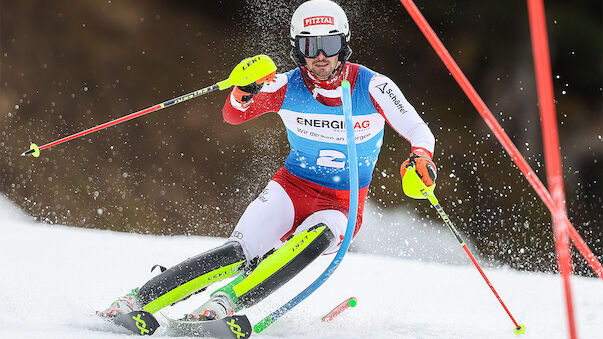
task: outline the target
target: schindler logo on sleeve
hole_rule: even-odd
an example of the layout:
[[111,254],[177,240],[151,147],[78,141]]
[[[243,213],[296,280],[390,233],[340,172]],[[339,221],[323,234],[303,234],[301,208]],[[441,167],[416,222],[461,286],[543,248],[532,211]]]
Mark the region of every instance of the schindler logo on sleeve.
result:
[[315,25],[334,25],[334,18],[331,16],[316,16],[312,17],[306,18],[304,20],[304,27]]

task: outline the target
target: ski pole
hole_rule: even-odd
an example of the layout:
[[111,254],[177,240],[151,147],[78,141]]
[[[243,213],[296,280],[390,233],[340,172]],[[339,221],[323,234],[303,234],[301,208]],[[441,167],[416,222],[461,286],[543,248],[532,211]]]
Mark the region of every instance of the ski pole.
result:
[[119,118],[88,129],[38,147],[36,144],[32,143],[29,150],[22,153],[21,156],[32,155],[38,158],[41,150],[75,139],[94,132],[144,115],[150,113],[193,99],[216,90],[224,90],[229,88],[234,85],[240,86],[244,86],[263,78],[267,77],[276,71],[276,66],[272,60],[266,55],[259,55],[242,60],[232,71],[228,79],[219,82],[215,84],[195,91],[166,101]]
[[526,325],[518,324],[485,274],[471,253],[447,214],[441,206],[438,200],[433,192],[435,188],[435,184],[428,187],[425,185],[416,172],[414,164],[409,164],[406,170],[406,173],[403,178],[403,187],[404,191],[408,196],[415,197],[417,196],[417,190],[426,199],[428,199],[432,205],[437,211],[444,222],[453,233],[460,244],[469,257],[508,315],[512,321],[515,327],[514,332],[517,335],[523,334],[526,330]]

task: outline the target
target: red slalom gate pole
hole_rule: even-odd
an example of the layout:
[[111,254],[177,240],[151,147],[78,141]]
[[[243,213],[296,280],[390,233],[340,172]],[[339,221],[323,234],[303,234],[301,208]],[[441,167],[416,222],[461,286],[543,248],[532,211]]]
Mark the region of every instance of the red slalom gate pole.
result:
[[585,258],[595,273],[599,278],[603,279],[603,268],[597,259],[579,234],[567,218],[568,217],[564,215],[559,217],[562,218],[562,222],[566,224],[566,229],[568,230],[570,238],[573,242],[574,245],[578,248],[580,252]]
[[558,266],[562,277],[565,295],[570,338],[575,339],[577,335],[573,306],[570,278],[572,269],[567,227],[563,220],[563,216],[566,212],[564,187],[557,124],[552,77],[544,5],[542,0],[527,0],[534,62],[540,114],[542,123],[542,133],[548,186],[553,200],[557,207],[556,212],[552,215]]
[[[531,168],[482,100],[446,49],[426,20],[416,6],[412,0],[400,0],[401,2],[425,36],[464,92],[502,145],[523,174],[550,211],[553,215],[557,209],[548,191]],[[599,278],[603,279],[603,267],[583,240],[579,235],[565,214],[560,217],[568,229],[570,237],[580,252],[587,261],[595,273]]]
[[344,311],[349,308],[354,308],[357,304],[357,299],[354,297],[350,297],[338,305],[329,312],[324,316],[321,319],[322,322],[328,322],[332,320],[336,317],[338,316]]

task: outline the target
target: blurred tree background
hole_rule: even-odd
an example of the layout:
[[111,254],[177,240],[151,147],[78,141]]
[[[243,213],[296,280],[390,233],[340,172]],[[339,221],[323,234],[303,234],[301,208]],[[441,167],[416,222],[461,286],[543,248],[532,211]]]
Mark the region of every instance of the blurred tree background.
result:
[[[0,12],[0,191],[42,222],[139,233],[227,236],[249,202],[253,200],[285,158],[289,148],[279,117],[273,113],[236,127],[222,121],[221,110],[228,92],[214,93],[44,151],[39,158],[19,156],[33,142],[43,144],[225,79],[234,65],[246,57],[261,53],[271,55],[282,72],[295,67],[289,57],[289,19],[300,1],[237,0],[233,1],[130,1],[103,0],[1,1]],[[549,212],[489,130],[398,1],[338,1],[348,14],[352,32],[352,60],[391,77],[427,122],[437,138],[435,161],[439,168],[438,196],[457,224],[473,241],[481,254],[517,269],[555,271],[553,239]],[[574,225],[599,259],[603,254],[603,192],[602,87],[602,2],[589,0],[565,1],[545,1],[569,216]],[[427,0],[416,2],[440,38],[542,181],[546,184],[526,1],[477,1]],[[387,127],[383,149],[374,177],[369,198],[381,208],[405,207],[431,218],[437,217],[427,203],[407,199],[401,192],[398,168],[409,152],[409,144]],[[592,273],[574,249],[576,272],[592,277]]]

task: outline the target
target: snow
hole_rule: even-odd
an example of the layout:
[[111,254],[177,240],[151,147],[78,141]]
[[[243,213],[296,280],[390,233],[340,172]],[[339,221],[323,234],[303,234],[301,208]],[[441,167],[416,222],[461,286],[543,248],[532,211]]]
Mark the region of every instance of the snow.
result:
[[[34,221],[0,195],[0,325],[2,338],[119,338],[132,337],[94,316],[94,311],[104,308],[116,297],[143,283],[152,276],[149,268],[156,263],[169,266],[221,243],[223,239],[194,236],[180,236],[166,237],[120,233],[43,224]],[[315,293],[257,337],[275,338],[515,338],[512,323],[474,267],[469,264],[444,264],[436,260],[420,261],[410,255],[401,257],[387,257],[382,254],[349,253],[333,276]],[[486,267],[486,273],[516,319],[527,326],[527,332],[520,338],[566,338],[568,333],[560,278],[551,274],[519,272],[508,269]],[[603,319],[603,285],[599,279],[574,277],[572,281],[578,333],[583,338],[597,338]],[[330,262],[332,256],[324,256],[290,283],[262,303],[249,309],[247,313],[253,323],[295,295],[315,278]],[[345,312],[331,323],[320,323],[320,317],[349,296],[358,298],[358,306]],[[195,308],[208,296],[203,292],[164,311],[175,318]],[[429,241],[429,232],[422,241],[409,242],[408,247]],[[166,335],[161,327],[154,336],[160,337]],[[368,227],[359,236],[370,236]],[[368,246],[366,242],[356,250]]]

